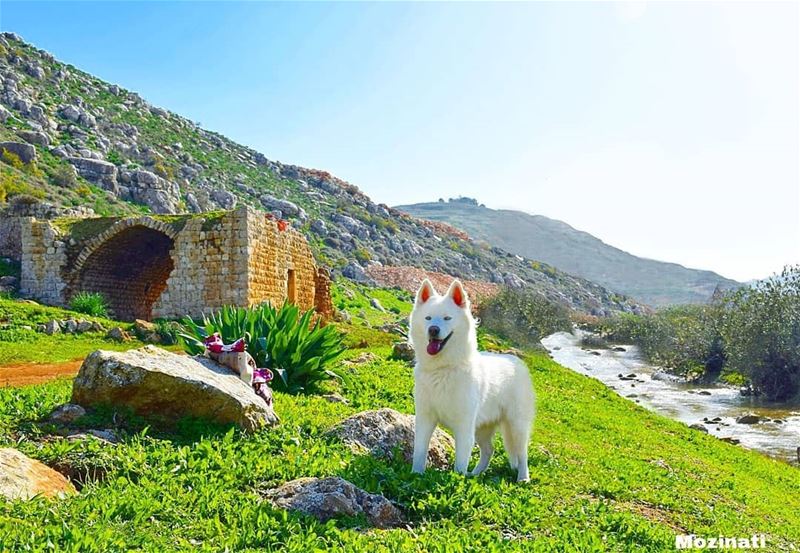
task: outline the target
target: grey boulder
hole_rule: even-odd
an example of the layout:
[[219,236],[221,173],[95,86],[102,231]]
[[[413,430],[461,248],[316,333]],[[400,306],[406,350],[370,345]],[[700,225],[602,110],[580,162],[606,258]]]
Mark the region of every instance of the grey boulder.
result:
[[405,521],[401,511],[382,495],[368,493],[340,477],[329,477],[325,478],[302,478],[290,481],[277,488],[266,491],[264,495],[271,503],[280,508],[297,511],[314,517],[323,522],[335,518],[345,516],[352,517],[363,513],[372,525],[379,528],[389,528],[402,525]]
[[233,423],[246,430],[255,430],[279,422],[274,410],[233,372],[208,358],[181,356],[153,346],[123,352],[97,350],[86,358],[73,384],[72,403],[87,407],[100,404],[126,406],[141,415],[171,418],[192,417],[204,418],[222,423]]
[[0,152],[5,151],[12,153],[19,157],[22,162],[27,164],[36,159],[36,152],[35,147],[30,144],[10,141],[0,142]]
[[[353,450],[357,452],[367,451],[379,458],[391,459],[395,451],[399,451],[406,462],[411,463],[413,455],[415,417],[387,408],[361,412],[346,419],[330,430],[330,434],[339,438]],[[432,437],[428,454],[428,465],[438,468],[445,468],[450,465],[449,454],[454,448],[454,439],[439,428]]]

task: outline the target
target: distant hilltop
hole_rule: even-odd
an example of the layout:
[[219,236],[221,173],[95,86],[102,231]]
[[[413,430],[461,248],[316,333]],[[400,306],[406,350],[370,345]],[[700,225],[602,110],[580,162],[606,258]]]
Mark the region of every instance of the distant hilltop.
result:
[[564,272],[596,282],[613,291],[627,295],[653,306],[707,302],[715,291],[740,287],[740,283],[710,271],[691,269],[675,264],[638,257],[607,244],[590,234],[578,230],[563,222],[538,215],[532,215],[519,211],[490,209],[474,198],[460,197],[434,202],[397,206],[397,209],[413,216],[449,224],[490,245],[549,264]]

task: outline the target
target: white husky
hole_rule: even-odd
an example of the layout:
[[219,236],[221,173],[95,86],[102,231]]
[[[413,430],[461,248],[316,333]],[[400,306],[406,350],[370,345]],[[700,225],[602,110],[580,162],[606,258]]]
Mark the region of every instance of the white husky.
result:
[[499,426],[511,467],[518,470],[517,481],[528,481],[527,451],[532,422],[535,414],[535,397],[528,370],[524,363],[515,356],[478,352],[476,324],[471,314],[469,300],[461,282],[454,280],[445,296],[440,296],[426,278],[417,293],[415,305],[410,318],[410,339],[416,355],[415,378],[415,439],[412,471],[420,473],[425,470],[430,439],[437,425],[442,424],[453,432],[456,444],[455,471],[466,474],[474,442],[479,443],[480,461],[470,474],[477,475],[486,469],[493,453],[493,438]]

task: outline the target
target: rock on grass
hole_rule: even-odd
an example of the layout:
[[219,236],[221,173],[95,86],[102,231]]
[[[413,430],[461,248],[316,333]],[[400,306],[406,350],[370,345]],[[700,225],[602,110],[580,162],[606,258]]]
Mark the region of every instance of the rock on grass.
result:
[[340,477],[328,477],[326,478],[302,478],[290,481],[278,487],[265,492],[265,497],[276,506],[285,509],[297,511],[313,516],[323,522],[333,518],[358,516],[363,513],[372,525],[379,528],[389,528],[401,525],[405,522],[402,511],[381,495],[368,493]]
[[[387,408],[377,410],[360,412],[346,419],[331,429],[330,433],[338,437],[355,451],[367,450],[376,457],[391,459],[394,451],[399,451],[407,463],[412,462],[415,417]],[[450,465],[449,454],[454,448],[454,439],[439,428],[433,434],[428,455],[428,465],[438,468],[446,468]]]
[[8,499],[29,499],[37,495],[41,495],[45,497],[60,497],[76,493],[74,486],[62,475],[38,461],[30,458],[13,448],[1,448],[0,453],[0,495]]
[[139,415],[176,420],[188,416],[202,418],[222,423],[233,423],[246,430],[255,430],[278,421],[273,409],[233,372],[207,358],[181,356],[150,345],[143,348],[124,352],[96,350],[86,358],[73,385],[72,402],[85,407],[100,405],[126,406]]

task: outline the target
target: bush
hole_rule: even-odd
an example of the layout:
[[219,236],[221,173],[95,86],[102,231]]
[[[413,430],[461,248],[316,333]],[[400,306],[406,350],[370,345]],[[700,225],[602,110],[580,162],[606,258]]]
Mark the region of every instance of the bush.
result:
[[201,354],[205,349],[202,340],[217,331],[225,343],[230,343],[242,337],[246,340],[248,351],[254,358],[258,366],[270,368],[277,376],[271,385],[277,390],[292,393],[317,391],[322,382],[341,375],[329,370],[328,365],[346,349],[342,345],[343,336],[332,326],[321,326],[319,319],[313,323],[314,311],[310,310],[302,314],[297,306],[286,302],[279,310],[269,304],[245,308],[228,306],[209,316],[204,316],[199,324],[190,318],[184,318],[179,338],[186,351],[191,354]]
[[570,331],[571,325],[568,309],[549,300],[539,293],[529,289],[518,289],[506,288],[491,298],[483,302],[478,311],[482,327],[504,338],[526,347],[540,347],[539,339],[558,331]]
[[70,301],[70,308],[74,311],[97,317],[107,317],[108,313],[106,300],[100,293],[92,292],[82,291],[74,295]]
[[118,166],[123,164],[124,160],[121,153],[114,149],[110,149],[106,156],[106,160],[111,163]]
[[3,150],[2,155],[0,158],[5,163],[18,170],[25,170],[25,165],[17,154],[8,150]]
[[598,324],[603,334],[608,340],[636,343],[649,360],[685,374],[704,374],[712,377],[721,376],[727,382],[740,382],[746,377],[755,391],[774,401],[789,399],[800,391],[800,267],[787,267],[782,275],[716,298],[712,305],[673,307],[645,316],[621,315]]
[[179,339],[179,335],[182,330],[181,326],[178,322],[163,319],[159,319],[154,321],[156,332],[159,336],[162,344],[167,345],[173,345],[178,343]]
[[367,249],[362,247],[363,248],[358,248],[355,252],[355,258],[360,262],[365,263],[371,261],[371,254]]
[[724,361],[724,354],[719,327],[721,313],[719,305],[711,306],[682,306],[663,309],[653,314],[643,315],[621,314],[598,323],[602,334],[609,341],[637,344],[648,360],[683,374],[695,374],[704,373],[716,376],[722,368]]
[[64,188],[75,188],[77,185],[77,177],[75,169],[70,165],[65,164],[58,167],[51,172],[51,180],[57,185]]
[[38,192],[16,176],[3,173],[4,174],[0,174],[0,202],[5,202],[11,198],[17,196],[30,194],[32,192]]
[[154,163],[153,171],[159,176],[167,180],[174,180],[175,176],[175,173],[173,168],[165,164],[162,160],[159,160]]
[[724,320],[721,326],[729,368],[750,378],[753,388],[771,400],[783,400],[791,398],[800,390],[800,266],[786,268],[781,276],[762,281],[753,287],[741,289],[727,298]]

